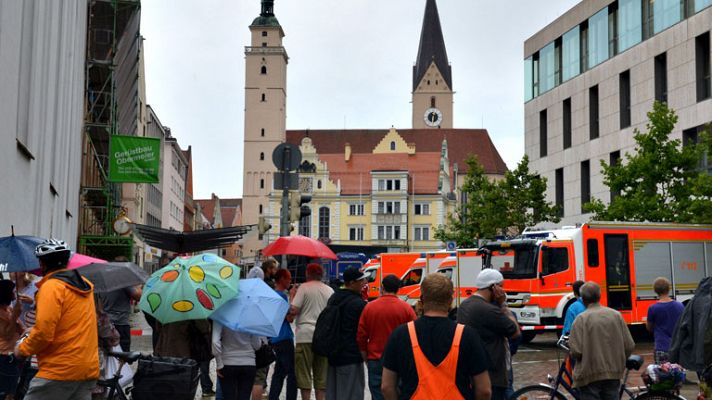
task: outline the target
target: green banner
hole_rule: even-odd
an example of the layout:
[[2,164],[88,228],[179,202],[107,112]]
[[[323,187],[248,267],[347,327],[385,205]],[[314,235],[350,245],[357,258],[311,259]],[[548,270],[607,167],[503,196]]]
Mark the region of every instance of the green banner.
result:
[[160,148],[161,140],[157,138],[148,138],[144,137],[112,135],[110,142],[110,150],[109,181],[114,182],[147,183],[159,183],[160,158]]

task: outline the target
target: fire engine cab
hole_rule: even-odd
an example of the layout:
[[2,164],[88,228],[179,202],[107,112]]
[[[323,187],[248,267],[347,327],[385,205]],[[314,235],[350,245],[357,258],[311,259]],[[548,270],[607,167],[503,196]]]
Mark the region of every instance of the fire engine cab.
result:
[[652,283],[658,277],[667,277],[672,283],[671,295],[681,303],[690,299],[701,280],[712,272],[712,226],[655,223],[591,222],[579,226],[537,231],[527,230],[517,239],[492,241],[479,249],[484,266],[498,269],[505,278],[504,287],[508,297],[508,305],[515,313],[524,333],[524,340],[531,340],[538,332],[561,329],[567,308],[575,301],[571,288],[575,280],[594,281],[601,285],[602,296],[601,303],[619,311],[629,325],[645,323],[649,306],[655,303],[656,299]]

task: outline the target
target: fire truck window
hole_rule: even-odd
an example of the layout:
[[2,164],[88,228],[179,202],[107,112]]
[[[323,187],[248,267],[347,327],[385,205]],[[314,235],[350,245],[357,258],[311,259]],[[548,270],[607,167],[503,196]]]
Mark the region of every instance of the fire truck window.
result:
[[587,239],[587,252],[588,266],[593,267],[599,267],[599,259],[598,244],[597,239]]
[[408,274],[403,280],[402,286],[408,286],[420,283],[422,275],[423,270],[421,269],[417,269],[409,272]]
[[444,274],[448,279],[452,280],[453,270],[449,268],[445,269],[442,269],[437,272]]
[[553,274],[567,270],[569,266],[568,257],[568,248],[555,248],[549,247],[542,255],[542,274],[545,275]]

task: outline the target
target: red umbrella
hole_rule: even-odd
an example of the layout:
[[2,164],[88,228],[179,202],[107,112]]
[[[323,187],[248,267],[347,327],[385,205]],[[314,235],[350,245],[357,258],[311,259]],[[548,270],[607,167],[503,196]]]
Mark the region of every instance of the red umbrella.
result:
[[267,256],[280,255],[295,255],[315,258],[338,259],[334,252],[321,242],[304,236],[287,236],[279,238],[274,242],[265,247],[261,253]]
[[67,266],[67,269],[75,269],[89,264],[96,263],[107,263],[107,261],[105,260],[92,257],[83,254],[77,253],[73,253],[71,257]]

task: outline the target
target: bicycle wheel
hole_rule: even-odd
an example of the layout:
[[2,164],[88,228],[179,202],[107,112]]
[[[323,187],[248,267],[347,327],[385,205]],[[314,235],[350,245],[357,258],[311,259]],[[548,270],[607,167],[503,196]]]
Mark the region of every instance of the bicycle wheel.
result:
[[646,391],[633,398],[633,400],[685,400],[684,398],[673,393],[665,391]]
[[556,390],[549,386],[542,384],[537,384],[524,387],[514,392],[513,395],[508,399],[511,400],[566,400],[566,398],[560,391]]

